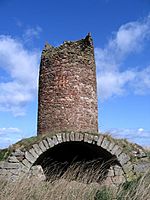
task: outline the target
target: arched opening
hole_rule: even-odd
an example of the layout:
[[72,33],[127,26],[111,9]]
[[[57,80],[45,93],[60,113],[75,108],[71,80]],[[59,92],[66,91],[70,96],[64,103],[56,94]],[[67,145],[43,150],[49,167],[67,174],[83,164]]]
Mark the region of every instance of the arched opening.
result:
[[119,164],[116,157],[101,147],[98,146],[94,144],[90,144],[85,142],[79,142],[75,141],[73,142],[67,142],[59,144],[51,148],[45,152],[42,155],[41,154],[37,160],[34,164],[35,165],[41,165],[42,167],[47,180],[53,181],[54,180],[61,177],[68,179],[81,181],[82,182],[87,182],[87,183],[95,181],[100,182],[106,178],[108,172],[110,167],[114,165]]

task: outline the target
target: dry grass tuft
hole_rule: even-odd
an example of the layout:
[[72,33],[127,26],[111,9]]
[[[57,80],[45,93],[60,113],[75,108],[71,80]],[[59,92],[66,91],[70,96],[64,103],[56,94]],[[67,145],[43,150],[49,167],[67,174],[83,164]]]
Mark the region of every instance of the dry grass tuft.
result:
[[150,200],[150,171],[145,173],[143,176],[139,177],[135,180],[129,182],[125,182],[125,183],[119,186],[117,191],[116,188],[103,186],[95,182],[89,184],[87,183],[83,183],[73,180],[72,175],[74,178],[74,171],[68,173],[66,180],[64,177],[57,179],[54,181],[41,181],[35,177],[28,178],[30,177],[23,177],[14,182],[10,181],[7,181],[3,179],[0,180],[0,200],[110,200],[114,199],[119,200]]

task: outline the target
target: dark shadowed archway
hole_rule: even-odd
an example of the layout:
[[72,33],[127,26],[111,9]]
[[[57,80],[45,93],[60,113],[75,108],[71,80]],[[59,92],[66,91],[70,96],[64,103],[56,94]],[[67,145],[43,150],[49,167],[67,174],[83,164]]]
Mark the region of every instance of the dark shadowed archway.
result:
[[71,142],[67,142],[59,144],[49,149],[39,156],[39,157],[34,164],[35,165],[41,165],[46,176],[46,180],[51,180],[62,177],[68,178],[81,180],[82,182],[82,179],[86,179],[86,182],[90,182],[90,180],[94,181],[93,179],[98,182],[105,178],[111,166],[118,165],[120,164],[117,160],[116,156],[105,150],[105,149],[94,144],[90,144],[86,142],[82,141],[69,141]]

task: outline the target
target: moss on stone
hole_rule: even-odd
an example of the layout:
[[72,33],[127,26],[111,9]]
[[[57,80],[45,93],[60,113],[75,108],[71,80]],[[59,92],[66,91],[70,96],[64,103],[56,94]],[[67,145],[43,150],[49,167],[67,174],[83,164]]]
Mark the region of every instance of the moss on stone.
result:
[[11,152],[10,148],[8,148],[0,150],[0,161],[6,160],[7,158],[11,153]]

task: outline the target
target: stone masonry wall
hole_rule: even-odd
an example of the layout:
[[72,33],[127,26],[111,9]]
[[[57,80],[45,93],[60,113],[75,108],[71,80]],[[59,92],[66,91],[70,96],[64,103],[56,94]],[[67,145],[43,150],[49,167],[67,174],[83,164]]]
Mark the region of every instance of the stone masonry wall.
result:
[[123,181],[126,175],[124,172],[125,170],[125,173],[133,173],[132,170],[132,165],[130,162],[130,157],[124,153],[123,149],[116,144],[112,142],[105,136],[101,134],[99,135],[100,136],[91,134],[83,133],[75,133],[71,132],[73,133],[60,133],[53,136],[47,136],[43,139],[40,140],[42,141],[35,142],[30,148],[16,149],[14,153],[13,151],[11,154],[5,161],[1,161],[0,164],[0,178],[3,178],[10,179],[14,180],[20,177],[27,175],[31,176],[34,175],[41,180],[45,180],[45,176],[42,169],[40,165],[34,165],[34,164],[39,157],[40,156],[45,152],[51,148],[59,144],[67,142],[79,141],[87,143],[96,145],[96,146],[100,147],[100,152],[102,148],[111,153],[111,154],[116,156],[118,161],[121,165],[114,165],[110,167],[109,171],[105,180],[104,184],[117,184]]
[[39,90],[38,113],[38,134],[56,133],[64,131],[85,132],[90,132],[90,133],[98,131],[98,116],[97,105],[96,82],[96,70],[94,56],[94,51],[93,42],[91,36],[88,34],[85,39],[73,42],[65,42],[60,46],[55,48],[49,45],[50,44],[45,45],[45,48],[42,53],[40,68],[39,83]]
[[112,165],[109,170],[106,178],[103,184],[110,185],[114,184],[117,185],[127,180],[131,180],[131,177],[137,176],[141,173],[145,172],[150,168],[150,163],[147,159],[147,162],[142,162],[142,159],[142,158],[146,156],[144,152],[142,152],[138,155],[134,155],[134,152],[132,152],[136,159],[141,160],[140,164],[133,163],[131,162],[133,158],[132,158],[124,152],[124,148],[123,148],[113,141],[106,135],[101,134],[97,135],[90,134],[84,133],[70,133],[60,133],[53,136],[46,136],[42,139],[36,142],[29,148],[17,149],[13,152],[11,154],[5,161],[0,161],[0,179],[5,178],[14,180],[22,176],[27,175],[35,176],[41,180],[45,180],[45,176],[42,167],[39,165],[34,165],[37,159],[42,155],[48,150],[62,143],[79,141],[91,144],[98,146],[101,152],[101,147],[113,155],[115,155],[117,159],[120,164],[118,165]]

